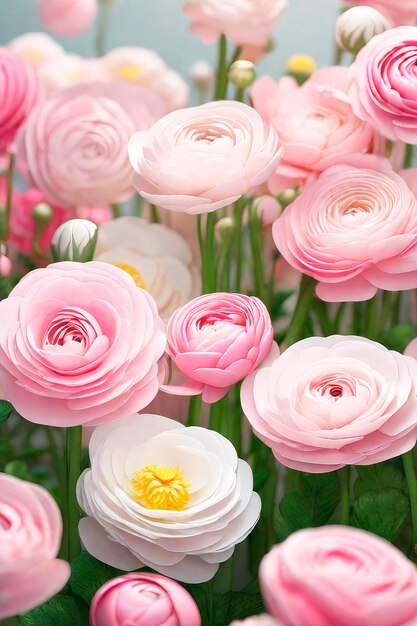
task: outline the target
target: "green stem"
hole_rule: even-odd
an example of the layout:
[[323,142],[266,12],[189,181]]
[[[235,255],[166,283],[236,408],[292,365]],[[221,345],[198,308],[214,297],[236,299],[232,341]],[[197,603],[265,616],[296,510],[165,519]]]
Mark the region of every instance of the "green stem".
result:
[[232,237],[229,237],[223,242],[218,259],[217,265],[220,271],[220,287],[221,291],[225,292],[229,292],[230,270],[230,252]]
[[151,207],[151,222],[154,223],[160,223],[160,219],[158,210],[156,206],[152,204]]
[[242,451],[242,413],[240,399],[240,394],[241,384],[235,384],[233,392],[233,412],[232,435],[231,440],[236,450],[238,457],[241,457]]
[[362,325],[363,317],[362,302],[352,302],[353,314],[353,330],[354,334],[358,335],[358,336],[362,334]]
[[80,511],[76,496],[76,484],[81,473],[82,461],[82,430],[81,426],[67,428],[67,471],[68,481],[67,485],[68,519],[68,558],[70,562],[74,558],[80,553],[80,543],[78,529],[78,525],[80,517]]
[[112,3],[108,0],[101,0],[98,20],[98,24],[96,42],[96,55],[100,57],[105,55],[107,48],[107,35],[110,22],[111,13],[112,7]]
[[249,229],[252,257],[253,272],[256,295],[263,301],[265,301],[265,281],[263,269],[264,265],[263,259],[262,222],[257,213],[257,210],[255,206],[251,205],[249,209]]
[[349,525],[350,519],[350,467],[346,466],[340,470],[341,498],[341,513],[340,520],[341,524],[345,525]]
[[115,203],[111,204],[111,207],[113,219],[115,219],[121,216],[122,214],[121,208],[119,204]]
[[366,303],[365,329],[365,336],[371,338],[375,331],[375,321],[377,317],[377,299],[378,295],[376,295]]
[[405,158],[404,159],[403,169],[407,169],[409,168],[413,165],[414,145],[408,144],[406,144]]
[[215,96],[215,100],[221,100],[225,99],[226,95],[228,77],[227,75],[228,71],[227,56],[227,42],[226,38],[223,34],[219,41],[219,55],[217,77],[217,82]]
[[292,319],[283,343],[287,347],[301,339],[303,335],[306,322],[309,314],[311,302],[314,296],[315,280],[306,275],[303,275],[300,286],[298,299]]
[[205,249],[206,253],[205,258],[206,272],[205,270],[206,282],[204,293],[213,293],[216,289],[216,272],[217,268],[215,266],[215,235],[216,213],[212,211],[212,213],[207,214],[206,225],[206,242]]
[[417,546],[417,482],[415,464],[412,450],[407,453],[402,455],[402,459],[408,486],[413,532],[413,554],[416,544]]
[[341,65],[343,60],[344,55],[345,53],[343,49],[341,48],[336,44],[334,55],[333,65]]
[[244,88],[237,88],[235,94],[235,100],[239,102],[244,102],[244,98],[245,90]]
[[194,426],[198,425],[199,421],[199,417],[201,412],[201,395],[197,395],[195,396],[191,396],[189,401],[189,405],[187,421],[187,426]]
[[207,281],[207,277],[206,274],[207,270],[206,263],[206,255],[204,235],[203,232],[202,217],[200,213],[197,217],[197,228],[198,238],[200,253],[201,266],[202,282],[202,289],[205,294],[205,289]]
[[235,211],[236,237],[235,241],[236,257],[236,276],[235,289],[237,293],[241,293],[241,287],[243,267],[244,255],[243,236],[244,232],[243,225],[243,218],[245,207],[245,200],[242,199],[235,204]]
[[313,307],[315,316],[318,322],[323,336],[331,335],[334,331],[335,326],[329,315],[328,309],[326,305],[323,301],[316,300]]
[[12,616],[14,617],[10,617],[1,622],[2,626],[20,626],[21,624],[20,620],[19,620],[18,616]]
[[386,292],[384,294],[382,307],[380,316],[374,327],[373,337],[377,339],[381,333],[384,329],[385,325],[391,314],[395,308],[398,300],[398,293],[390,293]]
[[9,234],[9,226],[11,206],[12,201],[13,185],[13,180],[15,164],[15,154],[10,154],[8,167],[6,175],[6,195],[4,211],[1,222],[1,227],[0,238],[7,241]]

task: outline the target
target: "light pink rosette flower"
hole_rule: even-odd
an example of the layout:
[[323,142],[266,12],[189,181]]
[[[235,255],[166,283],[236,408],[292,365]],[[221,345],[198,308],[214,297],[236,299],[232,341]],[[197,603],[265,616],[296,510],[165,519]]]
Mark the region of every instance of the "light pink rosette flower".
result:
[[276,168],[281,157],[278,135],[272,127],[265,127],[259,114],[245,103],[220,101],[177,111],[162,118],[148,130],[134,135],[129,142],[129,155],[134,172],[134,185],[141,195],[148,201],[168,210],[194,214],[207,213],[231,204],[253,188],[269,179]]
[[417,59],[417,27],[403,26],[386,31],[374,37],[358,54],[349,71],[352,81],[350,92],[354,111],[360,118],[374,126],[381,135],[393,141],[398,140],[413,144],[417,143],[417,75],[415,71]]
[[73,95],[71,89],[43,102],[33,112],[20,136],[19,154],[26,163],[31,184],[39,189],[51,203],[65,207],[73,207],[79,205],[99,206],[124,201],[132,195],[131,170],[126,148],[130,136],[134,133],[136,126],[133,118],[119,103],[112,99],[86,95]]
[[350,83],[347,67],[327,67],[315,72],[303,86],[299,87],[294,79],[287,76],[276,82],[271,77],[263,77],[256,81],[252,89],[252,95],[254,106],[266,122],[272,124],[276,129],[283,147],[283,158],[274,175],[268,183],[270,191],[274,194],[303,183],[310,173],[320,173],[333,164],[335,158],[354,152],[368,152],[372,147],[374,132],[371,126],[359,119],[353,112],[348,92]]
[[191,595],[180,585],[173,580],[157,574],[145,573],[134,573],[124,575],[111,580],[101,587],[95,595],[91,606],[90,615],[91,626],[201,626],[201,617],[197,606]]
[[394,291],[417,288],[417,200],[402,177],[394,172],[386,159],[369,155],[358,155],[345,164],[329,168],[318,180],[307,186],[301,194],[276,221],[273,227],[274,240],[283,257],[296,269],[318,280],[317,294],[322,300],[335,302],[368,300],[375,295],[378,288]]
[[56,34],[66,36],[73,37],[81,34],[92,26],[98,11],[98,0],[38,0],[38,4],[39,16],[43,25],[50,31]]
[[164,327],[158,316],[155,302],[146,292],[138,288],[127,272],[108,264],[96,262],[84,263],[61,262],[32,272],[25,276],[6,299],[0,302],[0,315],[3,320],[0,331],[0,380],[6,396],[22,416],[32,422],[58,426],[92,425],[128,415],[147,406],[158,392],[158,361],[164,351],[166,340]]
[[218,39],[222,34],[238,46],[251,45],[262,49],[266,45],[271,34],[277,25],[281,13],[288,5],[287,0],[184,0],[182,11],[191,21],[190,30],[202,38],[204,43],[211,43]]
[[60,547],[62,532],[62,521],[59,509],[51,495],[42,487],[16,478],[0,472],[0,619],[23,613],[43,603],[62,589],[70,576],[69,564],[56,558]]
[[59,59],[65,55],[65,51],[63,47],[48,34],[40,32],[30,32],[17,37],[11,40],[7,45],[8,48],[23,58],[37,70],[46,63],[51,60]]
[[13,141],[19,129],[22,125],[38,100],[40,89],[39,81],[33,68],[23,59],[14,52],[4,47],[0,47],[0,155],[8,149]]
[[168,324],[168,352],[178,369],[188,378],[182,386],[162,386],[165,391],[187,395],[202,393],[204,402],[212,403],[225,396],[230,387],[243,379],[257,367],[267,356],[273,343],[273,328],[267,308],[259,299],[241,294],[221,293],[214,293],[201,296],[192,300],[174,313]]
[[406,626],[411,626],[417,621],[417,571],[414,564],[395,547],[386,541],[372,534],[359,529],[341,526],[326,526],[298,531],[281,544],[273,548],[263,559],[260,569],[260,579],[263,596],[268,610],[288,626]]
[[294,344],[280,356],[272,351],[270,357],[243,382],[241,394],[242,408],[256,435],[270,447],[275,457],[285,466],[310,473],[324,473],[349,465],[367,465],[382,462],[411,450],[417,440],[416,398],[417,363],[411,358],[389,350],[377,343],[361,337],[330,336],[325,338],[313,337]]
[[352,6],[369,6],[379,11],[387,17],[394,26],[399,26],[408,24],[412,25],[417,23],[417,0],[345,0],[345,4]]

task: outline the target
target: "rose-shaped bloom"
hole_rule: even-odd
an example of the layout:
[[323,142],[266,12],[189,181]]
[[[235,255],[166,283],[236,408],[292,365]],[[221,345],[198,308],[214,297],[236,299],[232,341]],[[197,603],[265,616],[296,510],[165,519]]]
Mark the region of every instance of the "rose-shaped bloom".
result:
[[235,621],[230,624],[230,626],[283,626],[282,622],[279,622],[275,619],[268,615],[264,614],[262,615],[254,616],[246,619],[242,621]]
[[71,37],[79,35],[91,27],[96,17],[98,9],[98,0],[38,0],[38,7],[40,20],[46,29],[56,34]]
[[70,576],[70,567],[67,563],[56,558],[60,547],[62,531],[62,521],[59,509],[51,495],[42,487],[16,478],[0,472],[0,619],[25,612],[43,603],[62,589]]
[[100,227],[94,260],[113,264],[128,272],[134,279],[137,285],[148,291],[156,302],[160,315],[163,319],[167,318],[179,307],[200,293],[201,286],[200,275],[193,261],[191,249],[181,235],[163,225],[151,223],[138,217],[130,217],[126,216],[110,221]]
[[96,206],[124,201],[132,195],[131,172],[126,148],[129,138],[135,130],[134,119],[113,99],[85,95],[73,96],[69,90],[40,104],[31,115],[20,137],[19,154],[26,163],[31,183],[40,190],[51,203],[65,207],[81,205]]
[[394,173],[388,161],[378,157],[360,155],[356,161],[359,168],[348,164],[331,167],[315,182],[308,186],[277,220],[273,227],[274,240],[283,257],[295,268],[319,281],[316,294],[325,301],[361,301],[373,297],[379,288],[393,291],[417,288],[417,203],[416,198],[402,177]]
[[65,53],[64,48],[49,35],[41,32],[32,32],[16,37],[7,44],[7,47],[24,59],[32,66],[37,69],[49,61],[61,58]]
[[394,26],[399,26],[407,24],[416,24],[417,18],[417,0],[344,0],[346,4],[351,5],[372,7],[384,14]]
[[191,21],[190,30],[199,36],[206,43],[211,43],[220,37],[220,35],[224,35],[238,46],[254,46],[261,49],[266,46],[270,36],[277,24],[281,13],[288,5],[287,0],[184,0],[182,11]]
[[272,353],[266,362],[243,382],[241,397],[243,410],[258,437],[271,448],[276,458],[287,467],[312,473],[330,472],[346,465],[366,465],[381,462],[411,450],[417,439],[416,399],[417,363],[411,358],[387,349],[378,343],[359,337],[332,336],[325,338],[315,337],[298,342],[289,348],[279,357]]
[[254,106],[266,122],[272,124],[276,129],[283,147],[283,159],[268,184],[270,190],[274,195],[286,189],[304,183],[309,174],[322,172],[338,158],[342,155],[354,152],[368,152],[372,146],[374,132],[370,126],[362,121],[353,113],[350,99],[347,94],[349,87],[348,69],[343,67],[328,67],[315,72],[308,81],[299,87],[295,79],[287,76],[280,79],[277,83],[267,76],[256,81],[252,89],[252,95]]
[[182,386],[162,386],[164,390],[173,393],[195,394],[203,393],[203,400],[211,404],[226,395],[231,386],[242,380],[258,366],[267,356],[272,346],[274,332],[268,310],[259,299],[241,294],[213,293],[196,298],[176,311],[171,318],[168,325],[168,352],[178,369],[188,378]]
[[79,530],[84,547],[96,558],[119,569],[130,571],[145,566],[178,580],[195,584],[211,580],[221,563],[231,558],[236,545],[246,538],[258,520],[261,506],[259,496],[253,492],[253,480],[250,465],[239,459],[231,442],[216,432],[201,427],[187,427],[160,415],[141,414],[96,427],[89,443],[91,469],[85,471],[80,478],[77,487],[78,501],[88,516],[80,521]]
[[166,341],[164,327],[158,316],[155,302],[146,292],[138,288],[127,273],[111,265],[95,262],[84,263],[62,262],[32,272],[25,276],[6,299],[0,302],[0,315],[3,320],[0,331],[0,383],[7,397],[21,415],[32,422],[60,426],[73,426],[86,423],[93,424],[127,415],[148,405],[158,392],[157,363],[164,351]]
[[361,626],[365,625],[394,626],[411,626],[417,622],[417,571],[414,564],[395,547],[386,541],[372,534],[359,529],[340,526],[326,526],[298,531],[281,544],[275,547],[264,557],[260,569],[260,580],[263,596],[268,610],[288,626]]
[[134,171],[134,185],[141,195],[150,202],[168,210],[195,214],[207,213],[231,204],[254,187],[266,181],[274,172],[281,157],[278,135],[272,127],[265,127],[260,115],[245,103],[220,101],[173,112],[155,123],[149,130],[135,134],[129,142],[129,156]]
[[14,52],[4,47],[0,47],[0,154],[7,150],[38,99],[40,85],[34,69],[23,59]]
[[174,581],[161,575],[146,573],[134,573],[124,575],[111,580],[101,587],[95,595],[91,606],[90,615],[91,626],[201,626],[201,617],[197,606],[191,595],[184,588]]
[[349,93],[352,99],[353,110],[362,119],[372,124],[381,135],[393,141],[398,140],[413,144],[417,144],[417,76],[415,69],[417,58],[417,27],[403,26],[386,31],[374,37],[360,52],[349,70],[352,82]]

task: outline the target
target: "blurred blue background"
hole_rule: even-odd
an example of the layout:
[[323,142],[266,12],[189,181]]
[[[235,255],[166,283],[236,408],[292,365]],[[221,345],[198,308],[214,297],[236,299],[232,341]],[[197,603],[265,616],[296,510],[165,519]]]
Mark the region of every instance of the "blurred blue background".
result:
[[[214,62],[216,54],[216,45],[206,46],[195,36],[188,32],[188,20],[181,14],[181,0],[118,0],[113,9],[108,39],[108,48],[126,45],[138,45],[156,50],[168,64],[181,73],[184,77],[188,77],[188,68],[193,61],[203,59]],[[284,68],[288,57],[293,54],[302,52],[312,55],[321,66],[331,63],[333,46],[333,29],[340,2],[336,0],[289,0],[289,6],[282,15],[280,23],[274,35],[276,49],[260,63],[259,72],[278,76]],[[12,38],[26,32],[43,30],[37,15],[36,0],[0,0],[0,44],[5,44]],[[93,29],[77,38],[57,38],[67,50],[92,57],[95,53],[95,33]]]

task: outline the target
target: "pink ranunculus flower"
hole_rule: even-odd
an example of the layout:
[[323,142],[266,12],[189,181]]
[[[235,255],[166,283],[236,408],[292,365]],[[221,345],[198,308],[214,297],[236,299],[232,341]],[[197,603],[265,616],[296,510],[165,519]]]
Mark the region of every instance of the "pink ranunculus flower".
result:
[[269,314],[265,306],[259,299],[241,294],[221,293],[213,293],[196,298],[176,311],[171,318],[168,325],[168,352],[177,367],[188,379],[183,386],[162,386],[164,390],[174,393],[194,394],[203,393],[203,401],[210,403],[215,402],[226,394],[231,386],[242,380],[256,368],[267,356],[273,343],[273,328]]
[[164,117],[153,125],[150,130],[134,134],[129,143],[129,155],[134,172],[134,185],[141,195],[148,201],[168,210],[196,214],[207,213],[231,204],[255,187],[268,180],[276,168],[281,157],[278,135],[272,127],[265,126],[259,114],[246,104],[235,102],[218,101],[196,107],[176,111]]
[[39,97],[40,91],[40,84],[35,71],[30,64],[8,48],[0,47],[0,155],[10,147],[19,129],[25,121]]
[[374,296],[378,288],[393,291],[417,288],[417,200],[402,177],[393,171],[389,162],[381,157],[369,155],[354,155],[344,164],[330,168],[316,181],[309,185],[275,222],[273,229],[274,240],[283,257],[296,269],[318,280],[317,294],[322,300],[335,302],[367,300]]
[[65,49],[48,34],[40,32],[30,32],[17,37],[11,40],[7,45],[7,47],[24,59],[37,70],[50,60],[62,58],[65,54]]
[[374,37],[358,54],[349,71],[352,81],[349,93],[352,99],[353,110],[360,118],[369,123],[383,136],[394,141],[398,140],[413,144],[417,143],[417,76],[415,70],[417,59],[417,27],[403,26],[386,31]]
[[415,25],[417,21],[417,0],[344,0],[345,4],[352,6],[369,6],[379,11],[387,17],[394,26],[399,26],[408,24]]
[[307,529],[296,532],[280,545],[274,547],[263,559],[260,569],[261,589],[269,612],[288,626],[410,626],[417,623],[417,571],[414,564],[395,547],[386,541],[372,534],[359,529],[341,526],[326,526],[319,528]]
[[149,573],[132,573],[115,578],[103,585],[94,596],[90,611],[90,626],[201,626],[201,617],[197,606],[191,595],[180,585],[173,580],[162,575]]
[[131,170],[127,153],[127,142],[137,127],[131,115],[114,99],[98,97],[91,95],[73,95],[70,89],[41,103],[33,112],[19,137],[19,154],[26,163],[31,184],[39,189],[51,203],[65,207],[73,207],[81,205],[96,206],[122,202],[132,196]]
[[211,43],[218,39],[220,35],[224,35],[238,46],[254,46],[260,48],[265,47],[271,34],[277,25],[281,13],[288,5],[288,0],[184,0],[182,12],[191,20],[191,31],[200,36],[204,43]]
[[263,77],[256,81],[252,89],[252,95],[254,106],[266,122],[272,124],[276,129],[283,147],[283,158],[268,184],[270,191],[274,194],[303,183],[311,173],[320,173],[342,155],[354,152],[368,152],[372,147],[374,132],[371,126],[359,119],[353,112],[348,92],[350,83],[347,67],[327,67],[315,72],[307,82],[300,87],[292,77],[282,77],[278,82],[268,77]]
[[60,546],[62,531],[62,521],[59,509],[51,495],[42,487],[16,478],[0,472],[0,620],[25,612],[43,603],[62,589],[70,576],[69,564],[56,558]]
[[158,392],[158,361],[164,352],[166,340],[164,326],[158,316],[155,302],[146,292],[136,286],[132,278],[124,271],[108,264],[96,262],[85,263],[61,262],[32,272],[25,276],[6,299],[0,302],[0,315],[3,320],[0,331],[0,382],[7,398],[22,416],[32,422],[58,426],[90,425],[123,417],[148,405]]
[[92,26],[98,11],[98,0],[38,0],[39,16],[43,25],[50,31],[56,34],[66,36],[73,37],[81,34]]
[[112,210],[110,206],[94,207],[84,206],[76,207],[76,217],[80,219],[84,219],[89,220],[95,223],[99,226],[106,223],[112,219]]
[[269,358],[243,382],[241,396],[242,408],[257,436],[271,448],[276,458],[285,466],[310,473],[324,473],[349,465],[367,465],[381,462],[411,450],[416,443],[417,435],[416,408],[417,363],[411,358],[389,350],[377,343],[361,337],[330,336],[325,338],[313,337],[294,344],[280,356],[272,351]]

